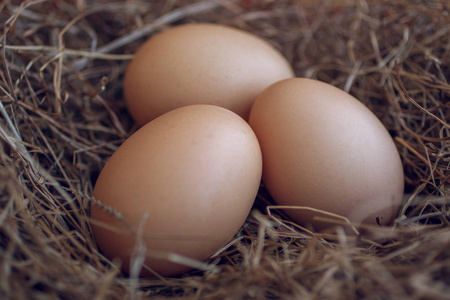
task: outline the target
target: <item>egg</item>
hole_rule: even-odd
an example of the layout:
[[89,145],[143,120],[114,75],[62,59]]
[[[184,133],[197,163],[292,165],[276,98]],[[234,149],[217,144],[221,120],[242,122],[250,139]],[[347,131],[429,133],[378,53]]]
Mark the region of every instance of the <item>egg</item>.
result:
[[98,205],[92,205],[91,212],[94,236],[102,253],[111,260],[119,259],[124,272],[128,273],[134,249],[140,240],[145,247],[145,267],[140,276],[151,276],[156,273],[163,276],[172,276],[188,271],[192,267],[166,259],[173,254],[199,261],[205,261],[233,238],[243,224],[253,204],[260,185],[262,166],[262,158],[258,140],[246,121],[233,112],[217,106],[207,105],[191,105],[173,110],[155,119],[139,129],[124,142],[109,159],[102,170],[95,184],[93,196],[109,209],[103,209]]
[[130,114],[138,125],[143,125],[160,115],[178,107],[195,104],[211,104],[223,107],[231,110],[247,120],[253,102],[257,95],[267,86],[279,80],[293,77],[294,73],[290,65],[281,53],[264,40],[250,33],[234,28],[222,25],[203,23],[195,23],[176,26],[153,36],[139,48],[126,70],[124,81],[124,99]]
[[268,191],[276,202],[293,221],[312,230],[323,231],[331,230],[346,219],[358,228],[363,224],[373,224],[388,225],[395,217],[402,199],[404,184],[404,177],[401,159],[390,134],[377,117],[362,103],[347,93],[329,84],[317,80],[302,78],[294,78],[280,81],[271,85],[258,96],[251,111],[249,123],[259,139],[263,157],[263,172],[262,179]]

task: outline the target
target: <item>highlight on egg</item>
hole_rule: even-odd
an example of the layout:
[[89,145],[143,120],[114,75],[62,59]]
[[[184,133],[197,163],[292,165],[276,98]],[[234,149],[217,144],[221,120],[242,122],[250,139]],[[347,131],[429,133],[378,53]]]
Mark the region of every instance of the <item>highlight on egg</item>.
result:
[[141,126],[160,115],[178,107],[195,104],[212,104],[226,108],[247,119],[254,100],[259,93],[270,84],[280,80],[294,77],[294,72],[289,63],[278,50],[260,37],[236,28],[217,24],[196,23],[175,26],[151,37],[139,48],[125,73],[124,84],[124,98],[129,112],[137,124]]
[[141,252],[145,259],[145,266],[140,272],[140,276],[151,276],[157,274],[164,276],[173,276],[189,270],[193,267],[169,259],[173,255],[201,261],[206,260],[231,240],[243,224],[253,204],[260,185],[262,166],[261,150],[256,136],[248,124],[236,114],[226,109],[211,105],[192,105],[179,108],[162,115],[142,127],[125,141],[110,158],[98,177],[93,194],[97,200],[121,215],[122,220],[97,205],[91,207],[93,233],[100,249],[107,258],[120,261],[124,272],[129,273],[138,244],[142,241]]
[[331,215],[337,215],[349,221],[357,227],[363,224],[384,225],[390,224],[398,211],[404,191],[404,177],[401,159],[394,143],[387,130],[375,115],[357,99],[332,85],[312,79],[294,78],[280,81],[269,86],[257,97],[250,114],[249,123],[257,136],[261,146],[263,158],[263,182],[276,203],[285,207],[285,213],[297,223],[314,230],[328,230],[342,222],[342,218],[336,218]]

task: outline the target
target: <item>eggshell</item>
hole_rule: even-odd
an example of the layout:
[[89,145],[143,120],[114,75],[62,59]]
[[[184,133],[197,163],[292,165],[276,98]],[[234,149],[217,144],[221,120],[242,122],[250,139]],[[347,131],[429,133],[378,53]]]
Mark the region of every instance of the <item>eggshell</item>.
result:
[[293,77],[294,73],[290,65],[280,53],[264,40],[250,33],[223,25],[199,23],[176,26],[152,37],[140,47],[126,70],[124,84],[124,95],[127,107],[131,115],[138,124],[142,125],[162,114],[178,107],[194,104],[212,104],[227,108],[247,119],[252,104],[257,95],[267,86],[279,80]]
[[[358,100],[336,87],[316,80],[301,78],[281,80],[265,89],[258,97],[252,109],[249,121],[259,140],[263,155],[263,182],[277,204],[291,206],[312,208],[345,217],[357,226],[361,224],[389,224],[396,215],[403,195],[404,181],[401,159],[394,143],[387,130],[374,114]],[[296,223],[318,230],[328,229],[340,219],[332,218],[328,221],[320,221],[317,217],[331,218],[328,214],[316,213],[310,209],[289,208],[284,210]]]
[[[184,265],[167,261],[159,256],[173,253],[201,261],[207,259],[232,239],[244,222],[252,206],[260,184],[262,168],[262,160],[260,148],[256,137],[247,123],[235,113],[220,107],[209,105],[193,105],[176,109],[161,116],[144,126],[127,139],[109,159],[98,178],[93,193],[94,197],[121,214],[126,221],[122,222],[101,209],[96,205],[92,206],[93,232],[99,247],[106,257],[121,260],[123,271],[128,272],[130,265],[130,257],[136,244],[136,233],[142,221],[143,242],[146,248],[146,265],[160,275],[170,276],[182,273],[191,268]],[[146,276],[153,273],[143,270],[141,275]],[[144,223],[144,213],[147,217]]]

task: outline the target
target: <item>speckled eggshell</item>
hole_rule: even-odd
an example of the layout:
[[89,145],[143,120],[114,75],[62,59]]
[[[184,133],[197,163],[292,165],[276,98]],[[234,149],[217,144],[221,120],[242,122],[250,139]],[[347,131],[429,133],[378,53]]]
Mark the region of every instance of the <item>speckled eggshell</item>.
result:
[[[348,218],[356,226],[363,224],[389,224],[397,214],[402,198],[404,186],[403,168],[399,154],[393,141],[387,130],[375,115],[357,99],[332,85],[312,79],[296,78],[279,81],[265,89],[256,100],[251,112],[249,123],[259,139],[263,156],[263,182],[278,205],[313,208]],[[329,229],[342,220],[320,212],[316,213],[309,209],[288,208],[284,211],[298,224],[317,230]],[[320,221],[317,217],[325,217],[331,219]]]
[[195,23],[176,26],[153,36],[140,47],[126,70],[124,82],[124,96],[126,104],[131,115],[138,125],[143,125],[161,114],[182,106],[194,104],[213,104],[229,109],[247,119],[252,104],[257,95],[269,85],[279,80],[293,77],[294,73],[290,65],[281,53],[264,40],[248,32],[223,25],[203,23]]
[[[190,269],[190,267],[155,257],[173,253],[197,260],[204,261],[230,241],[243,224],[250,211],[260,185],[262,166],[262,156],[256,136],[247,123],[235,113],[220,107],[209,105],[193,105],[183,107],[164,114],[141,128],[125,141],[110,158],[99,175],[93,194],[96,199],[120,213],[127,222],[122,222],[95,205],[91,207],[93,233],[102,253],[111,260],[120,259],[123,271],[128,272],[130,267],[130,257],[136,244],[136,232],[142,222],[142,240],[146,248],[146,265],[159,275],[168,276],[180,274]],[[150,271],[143,269],[141,275],[147,276],[153,275]]]

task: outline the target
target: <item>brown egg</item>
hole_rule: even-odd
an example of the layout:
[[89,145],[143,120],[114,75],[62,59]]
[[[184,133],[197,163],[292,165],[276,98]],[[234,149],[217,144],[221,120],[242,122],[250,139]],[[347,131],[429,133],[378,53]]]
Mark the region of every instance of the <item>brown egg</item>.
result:
[[125,73],[124,90],[125,101],[131,115],[138,124],[142,125],[162,114],[178,107],[194,104],[212,104],[227,108],[247,119],[252,104],[256,96],[267,86],[279,80],[294,77],[293,71],[286,59],[274,48],[264,40],[250,33],[234,28],[221,25],[199,23],[176,26],[152,37],[139,48]]
[[[188,266],[168,261],[161,257],[172,253],[202,261],[207,259],[232,239],[244,222],[252,206],[260,184],[262,168],[262,159],[259,145],[256,137],[248,124],[236,114],[226,109],[210,105],[193,105],[176,109],[157,118],[140,129],[122,144],[105,165],[95,185],[94,197],[121,214],[126,222],[120,221],[95,205],[92,206],[93,232],[99,247],[106,257],[121,260],[123,271],[128,272],[130,265],[130,259],[137,240],[135,233],[138,229],[141,221],[143,241],[146,248],[146,265],[160,275],[170,276],[182,273],[190,269]],[[141,276],[151,275],[151,271],[143,270]]]
[[[263,156],[263,182],[277,204],[291,206],[312,208],[345,217],[357,226],[361,224],[389,224],[396,215],[403,195],[404,183],[402,164],[396,147],[387,130],[374,114],[359,101],[338,88],[316,80],[300,78],[279,81],[266,89],[258,97],[252,109],[249,122],[259,139]],[[297,223],[318,230],[324,230],[342,220],[334,218],[329,215],[309,209],[288,208],[284,211]],[[320,221],[317,217],[332,219]]]

